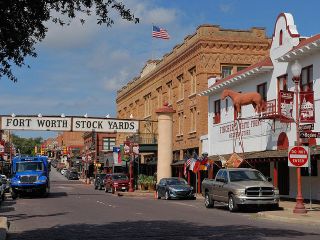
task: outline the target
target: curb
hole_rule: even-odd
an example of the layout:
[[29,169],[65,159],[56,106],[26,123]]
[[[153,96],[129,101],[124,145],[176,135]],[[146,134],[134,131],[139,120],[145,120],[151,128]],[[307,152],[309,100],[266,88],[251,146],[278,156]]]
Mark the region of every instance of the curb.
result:
[[320,226],[320,220],[317,220],[312,217],[310,217],[307,215],[300,215],[300,218],[275,215],[269,213],[263,212],[258,212],[257,215],[258,217],[266,219],[275,220],[285,222],[289,222],[303,224],[316,225]]
[[7,217],[0,217],[0,240],[5,240],[7,235],[8,228],[8,224]]

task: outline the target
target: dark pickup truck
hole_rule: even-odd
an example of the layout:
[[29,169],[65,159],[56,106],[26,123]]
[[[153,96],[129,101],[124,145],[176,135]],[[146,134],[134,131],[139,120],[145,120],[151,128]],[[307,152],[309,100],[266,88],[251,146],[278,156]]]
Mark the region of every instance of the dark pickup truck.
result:
[[260,172],[254,169],[242,168],[231,168],[229,169],[220,169],[217,174],[215,179],[204,179],[202,183],[202,193],[205,198],[205,205],[208,209],[214,206],[214,201],[223,202],[228,204],[228,207],[231,212],[237,211],[239,206],[252,205],[268,205],[278,209],[279,199],[279,190],[270,183],[271,179],[266,177]]

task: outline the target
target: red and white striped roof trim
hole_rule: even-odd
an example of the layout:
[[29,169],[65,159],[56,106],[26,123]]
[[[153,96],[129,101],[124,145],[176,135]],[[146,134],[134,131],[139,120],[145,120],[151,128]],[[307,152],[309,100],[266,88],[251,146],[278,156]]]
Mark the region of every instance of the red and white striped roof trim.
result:
[[320,50],[320,34],[317,34],[317,35],[301,40],[299,44],[296,46],[291,49],[293,50],[291,50],[282,56],[277,59],[280,62],[290,62],[301,58],[307,55],[309,55],[315,52]]

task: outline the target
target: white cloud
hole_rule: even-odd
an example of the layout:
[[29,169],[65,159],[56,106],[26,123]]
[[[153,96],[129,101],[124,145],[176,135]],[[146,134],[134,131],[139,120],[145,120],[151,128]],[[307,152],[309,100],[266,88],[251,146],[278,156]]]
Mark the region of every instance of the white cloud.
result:
[[[99,31],[102,26],[98,25],[95,16],[87,16],[84,14],[80,14],[77,18],[73,19],[70,25],[68,27],[67,25],[61,26],[52,22],[47,22],[46,25],[48,27],[48,31],[46,37],[43,41],[44,48],[45,47],[62,49],[71,48],[77,48],[89,43],[93,38]],[[81,25],[79,18],[85,19],[85,23]]]
[[130,75],[130,71],[127,69],[123,69],[119,71],[119,74],[117,74],[114,76],[110,78],[106,77],[103,79],[104,83],[104,88],[108,91],[116,91],[120,89],[127,81]]

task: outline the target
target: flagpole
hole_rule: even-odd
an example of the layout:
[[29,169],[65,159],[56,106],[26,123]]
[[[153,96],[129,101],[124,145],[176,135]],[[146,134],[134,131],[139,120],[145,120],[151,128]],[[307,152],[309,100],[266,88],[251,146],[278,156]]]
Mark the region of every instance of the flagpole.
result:
[[[154,45],[153,47],[154,43],[154,38],[152,35],[151,46],[151,60],[154,60],[154,56],[153,49]],[[152,31],[153,33],[153,28],[154,24],[152,22]]]

